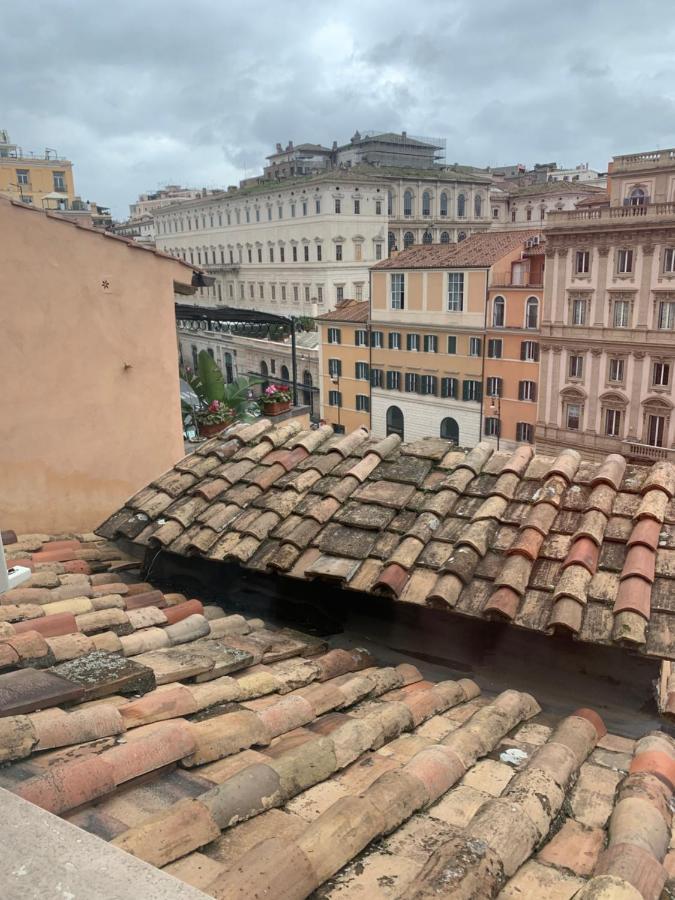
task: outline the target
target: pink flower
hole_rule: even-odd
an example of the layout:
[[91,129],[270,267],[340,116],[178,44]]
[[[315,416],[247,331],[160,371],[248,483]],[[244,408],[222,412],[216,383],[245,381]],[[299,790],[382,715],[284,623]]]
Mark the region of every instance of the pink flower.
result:
[[276,393],[278,389],[275,385],[269,385],[265,390],[265,394],[270,395]]
[[208,407],[208,411],[212,413],[218,412],[220,407],[220,402],[217,400],[215,400],[211,402]]

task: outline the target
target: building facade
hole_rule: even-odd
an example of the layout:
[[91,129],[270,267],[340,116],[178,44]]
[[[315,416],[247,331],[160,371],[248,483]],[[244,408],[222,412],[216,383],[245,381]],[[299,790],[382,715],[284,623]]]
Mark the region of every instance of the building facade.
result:
[[339,433],[350,432],[361,426],[370,428],[370,331],[368,302],[347,300],[339,304],[336,309],[317,318],[320,338],[320,363],[321,418]]
[[491,225],[501,230],[509,228],[520,230],[527,228],[542,228],[545,224],[549,213],[575,210],[579,203],[606,198],[606,187],[589,182],[557,181],[528,184],[506,183],[495,185],[490,193],[490,214]]
[[0,131],[0,192],[16,200],[33,205],[40,209],[45,208],[44,198],[50,198],[49,208],[54,208],[55,201],[60,200],[62,208],[70,207],[75,197],[72,162],[59,156],[55,150],[47,149],[42,153],[27,152],[11,141],[7,131]]
[[541,386],[536,434],[537,445],[548,450],[571,445],[591,459],[608,452],[618,452],[635,459],[647,460],[674,456],[673,378],[675,357],[675,149],[615,157],[610,167],[608,204],[549,215],[546,230],[546,267],[541,344]]

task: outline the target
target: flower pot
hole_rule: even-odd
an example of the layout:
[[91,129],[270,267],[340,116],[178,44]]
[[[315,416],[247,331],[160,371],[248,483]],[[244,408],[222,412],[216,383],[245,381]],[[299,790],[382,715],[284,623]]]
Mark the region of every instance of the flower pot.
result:
[[263,403],[263,411],[266,416],[276,416],[290,409],[291,404],[290,400],[286,401],[268,401]]
[[220,433],[231,424],[231,420],[218,423],[212,424],[198,423],[199,434],[204,437],[210,438]]

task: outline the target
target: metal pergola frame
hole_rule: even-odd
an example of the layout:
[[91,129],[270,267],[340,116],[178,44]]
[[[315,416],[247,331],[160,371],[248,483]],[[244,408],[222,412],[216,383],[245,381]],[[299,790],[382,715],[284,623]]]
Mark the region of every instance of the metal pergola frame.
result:
[[[252,332],[258,328],[265,328],[266,336],[269,337],[270,327],[276,325],[286,326],[290,329],[291,345],[292,381],[293,406],[298,406],[296,338],[296,320],[294,316],[288,317],[231,307],[207,307],[175,303],[175,313],[177,326],[187,329],[231,332],[233,326],[241,325],[250,327]],[[242,336],[256,337],[261,335],[257,332]]]

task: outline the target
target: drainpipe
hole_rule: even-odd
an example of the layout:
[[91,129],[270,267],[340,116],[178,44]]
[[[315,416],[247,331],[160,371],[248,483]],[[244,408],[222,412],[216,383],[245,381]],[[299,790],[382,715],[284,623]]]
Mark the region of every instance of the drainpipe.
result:
[[483,433],[484,406],[485,358],[486,360],[487,322],[488,301],[489,291],[489,268],[485,270],[486,277],[484,307],[484,327],[482,339],[481,378],[481,399],[480,408],[479,431],[479,443],[482,439]]

